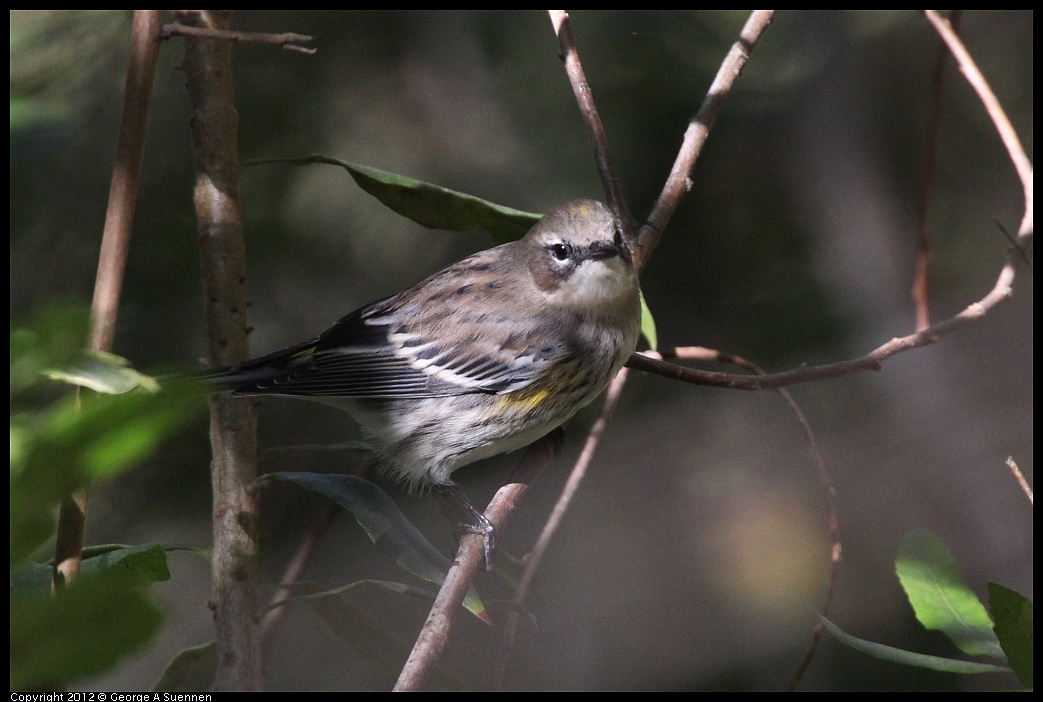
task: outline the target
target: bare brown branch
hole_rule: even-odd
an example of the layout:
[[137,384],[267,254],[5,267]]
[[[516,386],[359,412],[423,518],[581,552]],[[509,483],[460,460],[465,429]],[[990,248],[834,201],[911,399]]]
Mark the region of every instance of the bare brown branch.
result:
[[903,337],[894,338],[865,355],[851,360],[811,367],[803,367],[788,371],[764,375],[740,375],[696,370],[660,360],[649,354],[635,353],[627,362],[628,367],[693,384],[748,390],[773,389],[823,379],[837,377],[864,370],[879,370],[884,360],[896,354],[932,344],[961,327],[981,319],[990,310],[1012,295],[1011,287],[1019,257],[1012,251],[1002,269],[993,289],[981,300],[970,305],[958,314],[928,328]]
[[895,338],[858,359],[760,376],[748,376],[700,371],[665,362],[642,354],[635,354],[627,361],[629,367],[690,383],[747,390],[770,389],[844,375],[864,370],[879,370],[883,361],[895,354],[932,344],[950,333],[985,316],[989,311],[1012,295],[1012,285],[1019,262],[1023,260],[1025,250],[1033,235],[1033,170],[1017,136],[998,101],[967,51],[946,20],[933,11],[927,11],[927,17],[935,26],[956,58],[961,70],[979,95],[1000,135],[1022,183],[1025,202],[1025,209],[1015,244],[1008,256],[991,291],[979,301],[971,304],[958,314],[907,336]]
[[689,176],[717,117],[720,113],[733,85],[748,61],[751,52],[773,19],[774,11],[765,10],[752,12],[734,44],[722,63],[706,97],[696,115],[689,124],[673,166],[662,191],[638,236],[638,247],[634,262],[638,269],[642,270],[660,239],[672,215],[690,188]]
[[992,90],[964,45],[954,31],[950,23],[933,10],[926,10],[925,15],[938,32],[951,51],[967,81],[977,93],[994,124],[1006,148],[1023,187],[1025,210],[1018,234],[1018,245],[1025,248],[1033,233],[1034,202],[1033,195],[1033,168],[1017,134]]
[[[460,612],[460,606],[475,576],[484,561],[484,541],[481,535],[463,535],[457,555],[395,686],[394,691],[420,691],[425,689],[435,666],[447,645],[453,622]],[[501,529],[512,514],[525,491],[553,459],[555,451],[553,438],[545,437],[528,447],[506,484],[494,496],[484,514],[497,529]]]
[[[210,363],[225,364],[249,357],[245,257],[239,201],[239,168],[237,150],[238,117],[235,109],[230,44],[187,37],[184,66],[193,112],[191,121],[193,157],[196,170],[195,202],[203,275]],[[213,495],[213,603],[217,640],[218,667],[215,685],[218,690],[257,690],[262,688],[261,655],[256,621],[257,599],[258,510],[254,486],[257,475],[256,409],[249,399],[215,395],[210,399]],[[196,26],[224,29],[230,20],[231,12],[175,11],[180,20]]]
[[292,586],[299,581],[307,565],[321,541],[342,510],[337,504],[331,504],[318,515],[313,521],[311,529],[306,533],[299,543],[293,557],[285,569],[278,589],[271,599],[260,625],[259,637],[263,648],[270,646],[271,637],[286,616],[286,607],[280,605],[291,599],[293,595]]
[[1029,500],[1030,504],[1033,504],[1033,491],[1021,471],[1019,467],[1012,457],[1008,457],[1006,461],[1007,466],[1011,469],[1012,473]]
[[612,211],[617,224],[632,251],[638,250],[631,219],[617,174],[612,166],[608,151],[607,139],[579,58],[568,15],[564,10],[549,10],[550,16],[559,44],[563,62],[593,147],[595,163],[605,191],[608,205]]
[[312,36],[290,33],[265,33],[230,31],[213,28],[195,27],[182,24],[167,24],[162,27],[160,35],[162,39],[168,39],[174,36],[180,36],[222,40],[232,42],[244,42],[270,44],[280,46],[285,49],[314,55],[316,49],[298,45],[314,41]]
[[577,493],[588,468],[605,433],[628,377],[627,369],[623,368],[615,377],[609,387],[599,416],[589,432],[580,454],[558,499],[531,552],[512,598],[517,607],[508,613],[508,620],[501,638],[501,646],[494,678],[494,688],[501,690],[505,689],[508,664],[516,635],[520,608],[525,602],[533,580],[551,541]]
[[[158,54],[159,10],[135,10],[131,35],[131,53],[125,85],[123,108],[100,252],[91,315],[89,347],[97,350],[112,351],[118,308],[122,290],[145,147],[145,140]],[[59,588],[69,584],[78,574],[84,539],[85,524],[88,505],[88,488],[84,487],[62,500],[60,508],[55,548],[54,588]]]
[[[937,167],[940,128],[943,116],[945,68],[950,54],[944,45],[939,48],[932,74],[932,107],[927,129],[926,148],[920,193],[917,205],[917,225],[918,247],[914,271],[914,280],[911,292],[915,311],[915,329],[919,331],[930,326],[929,289],[929,272],[932,253],[928,217]],[[953,25],[957,24],[961,12],[957,9],[953,13]]]

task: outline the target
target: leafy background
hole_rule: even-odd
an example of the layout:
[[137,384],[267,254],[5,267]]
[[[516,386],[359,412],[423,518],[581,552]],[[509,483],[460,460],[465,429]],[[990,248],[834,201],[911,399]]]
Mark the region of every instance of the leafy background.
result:
[[[915,12],[783,12],[759,44],[694,173],[692,193],[673,220],[642,281],[664,346],[698,344],[739,353],[773,370],[852,357],[913,328],[909,291],[915,248],[915,219],[937,37]],[[680,386],[660,378],[634,377],[595,468],[542,570],[534,613],[538,626],[523,638],[512,681],[520,689],[776,689],[789,677],[806,644],[825,588],[828,558],[824,500],[797,428],[775,395]],[[575,197],[602,197],[586,138],[543,12],[241,12],[237,29],[311,33],[319,50],[313,57],[252,45],[236,48],[241,157],[247,159],[318,153],[397,172],[533,212]],[[822,441],[839,493],[846,547],[834,622],[860,637],[938,655],[954,654],[943,637],[918,630],[894,574],[894,559],[904,533],[925,526],[947,543],[982,600],[989,579],[1032,596],[1031,510],[1002,462],[1012,455],[1032,479],[1032,279],[1020,277],[1011,303],[938,345],[890,360],[882,371],[793,388]],[[120,109],[129,22],[126,12],[16,12],[11,13],[11,315],[17,324],[51,303],[89,304]],[[491,242],[481,236],[431,232],[393,215],[332,166],[264,165],[247,170],[242,181],[256,354],[309,337],[354,307],[388,294]],[[640,217],[658,192],[687,123],[745,17],[744,12],[576,12],[573,27],[631,208]],[[115,350],[144,370],[194,368],[204,351],[185,93],[176,39],[162,47],[142,189]],[[933,208],[932,309],[938,318],[954,313],[990,288],[1007,245],[996,223],[1014,230],[1021,211],[1020,188],[982,108],[951,66]],[[206,427],[201,421],[132,473],[93,489],[88,542],[210,543]],[[301,606],[271,643],[266,670],[269,689],[387,688],[397,669],[378,666]],[[174,553],[170,581],[155,585],[168,620],[156,645],[84,689],[147,689],[172,653],[211,638],[207,565],[195,555]],[[1032,155],[1032,12],[967,12],[961,31]],[[1009,678],[945,676],[870,660],[829,641],[804,681],[806,689],[972,689],[1011,685]],[[341,519],[324,542],[306,576],[333,586],[362,578],[403,579],[349,519]],[[323,502],[281,483],[265,492],[263,582],[274,583],[299,536]],[[358,436],[346,418],[323,407],[272,399],[262,410],[263,444],[343,442]],[[521,552],[532,543],[594,410],[575,419],[565,455],[544,477],[504,536],[505,548]],[[484,686],[497,632],[469,619],[461,622],[448,662],[469,689]],[[369,614],[408,641],[422,622],[426,602],[375,591],[362,603]],[[444,551],[452,546],[449,526],[435,503],[389,487],[406,511]],[[290,453],[266,460],[265,470],[347,470],[358,457]],[[457,478],[477,502],[489,496],[511,465],[508,458],[461,471]]]

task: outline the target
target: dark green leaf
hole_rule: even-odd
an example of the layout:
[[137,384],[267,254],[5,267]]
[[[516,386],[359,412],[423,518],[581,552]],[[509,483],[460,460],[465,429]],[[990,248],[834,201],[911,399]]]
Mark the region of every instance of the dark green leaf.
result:
[[[93,556],[85,549],[79,572],[80,580],[93,580],[101,577],[122,582],[125,587],[139,587],[170,579],[165,550],[160,544],[147,543],[136,546],[111,546],[102,550],[95,547]],[[12,589],[20,594],[31,594],[45,595],[50,594],[53,565],[33,563],[26,567],[15,570],[11,575]]]
[[543,216],[498,205],[467,194],[370,167],[320,155],[294,158],[258,159],[245,164],[289,163],[297,165],[326,164],[339,166],[345,169],[360,187],[397,213],[428,228],[458,231],[479,230],[487,232],[498,242],[503,243],[521,238]]
[[217,670],[216,642],[211,641],[204,644],[184,649],[177,654],[168,664],[152,689],[153,692],[194,692],[211,689]]
[[[408,572],[426,581],[441,585],[451,564],[450,560],[442,554],[410,523],[387,493],[374,484],[357,476],[344,474],[323,474],[303,472],[271,473],[271,477],[292,482],[328,497],[350,512],[378,548],[395,559],[396,564]],[[480,618],[485,618],[485,608],[473,589],[465,599],[463,606]]]
[[996,583],[988,582],[990,609],[996,621],[995,631],[1010,664],[1021,682],[1030,690],[1033,686],[1033,603],[1019,593]]
[[973,655],[987,655],[1000,660],[1006,660],[993,629],[993,624],[984,606],[965,582],[951,553],[934,535],[923,529],[915,529],[903,539],[896,563],[896,572],[919,621],[928,629],[942,631],[964,652]]
[[853,649],[882,660],[943,672],[967,674],[1004,672],[1011,672],[1008,668],[996,665],[962,661],[915,653],[864,640],[848,634],[824,617],[819,616],[823,625],[841,642]]
[[91,581],[78,582],[55,597],[11,596],[10,654],[11,666],[10,686],[13,690],[53,688],[67,681],[106,671],[122,658],[142,648],[156,632],[162,619],[160,611],[143,590],[127,587],[119,581],[103,578]]

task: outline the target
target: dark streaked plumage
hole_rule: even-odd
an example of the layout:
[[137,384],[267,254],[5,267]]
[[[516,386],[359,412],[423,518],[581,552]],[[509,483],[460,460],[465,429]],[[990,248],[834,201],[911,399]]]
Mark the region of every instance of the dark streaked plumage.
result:
[[313,340],[214,373],[210,377],[240,395],[272,394],[302,396],[341,406],[364,426],[382,456],[385,469],[415,486],[424,484],[449,485],[452,470],[485,457],[520,448],[559,426],[600,393],[637,346],[640,312],[638,285],[630,254],[603,203],[577,200],[552,209],[523,239],[475,254],[431,276],[406,291],[353,311]]

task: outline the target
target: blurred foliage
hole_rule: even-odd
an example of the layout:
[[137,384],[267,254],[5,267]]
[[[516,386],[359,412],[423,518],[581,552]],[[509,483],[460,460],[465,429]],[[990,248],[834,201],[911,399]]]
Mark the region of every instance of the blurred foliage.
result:
[[[140,588],[169,578],[164,550],[156,544],[100,549],[85,553],[77,580],[51,597],[52,564],[36,563],[29,558],[53,538],[55,507],[73,489],[110,478],[141,461],[202,406],[198,389],[176,385],[160,391],[155,381],[132,370],[124,359],[105,354],[83,353],[87,316],[67,307],[43,311],[36,323],[11,329],[11,445],[10,520],[11,608],[11,689],[41,688],[109,670],[118,660],[141,648],[157,632],[161,617],[157,605]],[[119,394],[74,393],[74,386],[95,388]]]

